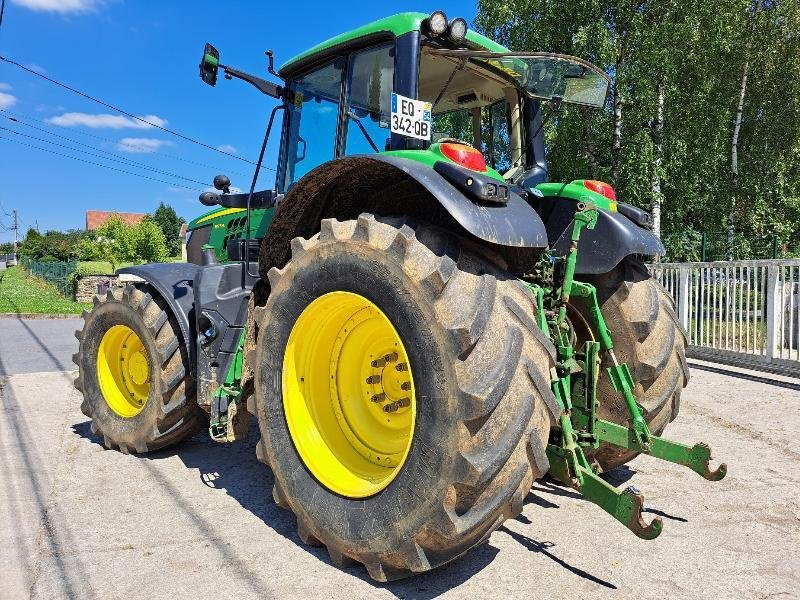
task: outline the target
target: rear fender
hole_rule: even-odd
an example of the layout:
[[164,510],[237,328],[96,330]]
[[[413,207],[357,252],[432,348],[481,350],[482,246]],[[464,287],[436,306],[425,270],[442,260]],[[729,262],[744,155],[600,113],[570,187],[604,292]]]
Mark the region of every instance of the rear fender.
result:
[[260,263],[263,277],[272,266],[281,268],[288,260],[291,239],[298,236],[308,238],[318,231],[322,219],[332,217],[341,220],[353,220],[364,211],[385,216],[407,216],[457,231],[485,243],[502,255],[504,250],[544,249],[547,245],[547,234],[542,220],[521,196],[512,193],[506,205],[482,206],[474,203],[429,166],[404,158],[378,154],[340,158],[321,165],[306,175],[291,188],[279,205],[263,243]]
[[[603,210],[598,210],[597,224],[593,230],[585,229],[581,232],[576,270],[576,274],[601,274],[609,272],[626,257],[634,254],[643,255],[659,256],[665,253],[664,245],[654,233],[637,225],[620,213]],[[548,230],[558,229],[549,226],[557,219],[570,225],[577,203],[569,201],[562,201],[558,203],[571,214],[552,214],[548,223]],[[557,254],[564,255],[569,251],[571,229],[568,225],[553,243],[553,248]]]

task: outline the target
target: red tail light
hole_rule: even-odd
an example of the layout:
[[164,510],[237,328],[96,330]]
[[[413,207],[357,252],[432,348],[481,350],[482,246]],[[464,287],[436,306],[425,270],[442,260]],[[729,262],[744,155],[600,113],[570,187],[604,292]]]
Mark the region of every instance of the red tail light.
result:
[[616,195],[614,189],[610,184],[596,180],[583,180],[584,187],[590,190],[600,194],[611,200],[616,200]]
[[468,145],[455,143],[442,143],[439,148],[442,154],[454,162],[474,171],[485,172],[487,167],[484,157],[480,151]]

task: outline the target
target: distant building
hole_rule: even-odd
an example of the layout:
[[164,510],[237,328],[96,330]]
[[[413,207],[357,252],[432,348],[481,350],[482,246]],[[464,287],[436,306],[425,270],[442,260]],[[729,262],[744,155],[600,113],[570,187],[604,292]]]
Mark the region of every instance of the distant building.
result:
[[138,225],[147,215],[147,213],[131,213],[108,211],[104,211],[86,210],[86,230],[96,230],[113,217],[119,218],[125,223],[129,225]]
[[181,241],[181,256],[183,261],[187,261],[187,235],[188,231],[186,223],[182,223],[180,228],[179,237]]

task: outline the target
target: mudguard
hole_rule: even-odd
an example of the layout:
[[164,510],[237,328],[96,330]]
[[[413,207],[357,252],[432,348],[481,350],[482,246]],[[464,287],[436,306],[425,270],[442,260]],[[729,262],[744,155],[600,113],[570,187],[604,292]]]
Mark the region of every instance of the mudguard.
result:
[[193,282],[198,271],[203,268],[199,265],[188,263],[154,263],[118,269],[117,273],[134,275],[143,279],[157,291],[170,308],[178,323],[184,342],[189,348],[191,375],[195,377],[196,358],[194,300]]
[[495,244],[514,247],[543,248],[547,247],[547,236],[544,224],[538,215],[522,197],[511,191],[508,201],[505,205],[478,205],[465,196],[436,171],[418,162],[400,157],[376,155],[373,158],[394,166],[413,178],[429,191],[458,223],[467,231],[480,239]]
[[[602,274],[611,271],[623,259],[631,254],[650,255],[663,255],[665,251],[663,244],[655,234],[634,224],[630,219],[618,213],[598,209],[598,218],[596,226],[593,230],[584,229],[581,235],[576,270],[577,274]],[[567,227],[552,246],[559,255],[565,255],[569,249],[571,228]],[[574,205],[572,209],[574,215]]]
[[490,244],[520,249],[544,249],[547,245],[547,234],[541,218],[521,196],[512,193],[506,205],[483,206],[473,202],[429,166],[403,157],[376,154],[348,156],[329,161],[309,172],[288,191],[279,205],[262,244],[261,264],[262,276],[273,266],[281,268],[289,258],[289,243],[296,236],[309,237],[318,231],[320,220],[331,217],[343,220],[354,219],[364,211],[386,216],[404,215],[444,226],[453,221],[471,235]]

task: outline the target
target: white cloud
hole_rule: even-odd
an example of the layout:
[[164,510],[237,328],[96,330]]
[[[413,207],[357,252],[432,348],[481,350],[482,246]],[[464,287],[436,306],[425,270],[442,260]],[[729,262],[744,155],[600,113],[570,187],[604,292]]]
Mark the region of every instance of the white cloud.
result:
[[138,138],[128,137],[121,140],[116,147],[120,151],[132,153],[150,153],[155,152],[163,147],[175,145],[171,142],[154,138]]
[[65,127],[84,126],[97,129],[98,128],[123,129],[125,128],[136,129],[151,129],[154,125],[162,127],[166,125],[167,121],[155,115],[147,115],[139,117],[152,125],[122,115],[102,114],[92,114],[72,112],[69,112],[46,120],[52,124]]
[[8,91],[12,89],[12,87],[10,84],[2,82],[0,82],[0,91]]
[[11,107],[15,105],[17,101],[16,97],[8,93],[0,92],[0,109],[6,109]]
[[222,144],[224,145],[217,146],[217,150],[219,150],[223,152],[232,153],[236,153],[237,149],[232,145],[228,144]]
[[25,65],[25,67],[40,74],[46,74],[47,70],[43,67],[34,63],[30,63]]
[[35,11],[50,12],[55,12],[64,14],[71,13],[89,12],[93,10],[98,6],[99,2],[95,0],[12,0],[12,3]]

